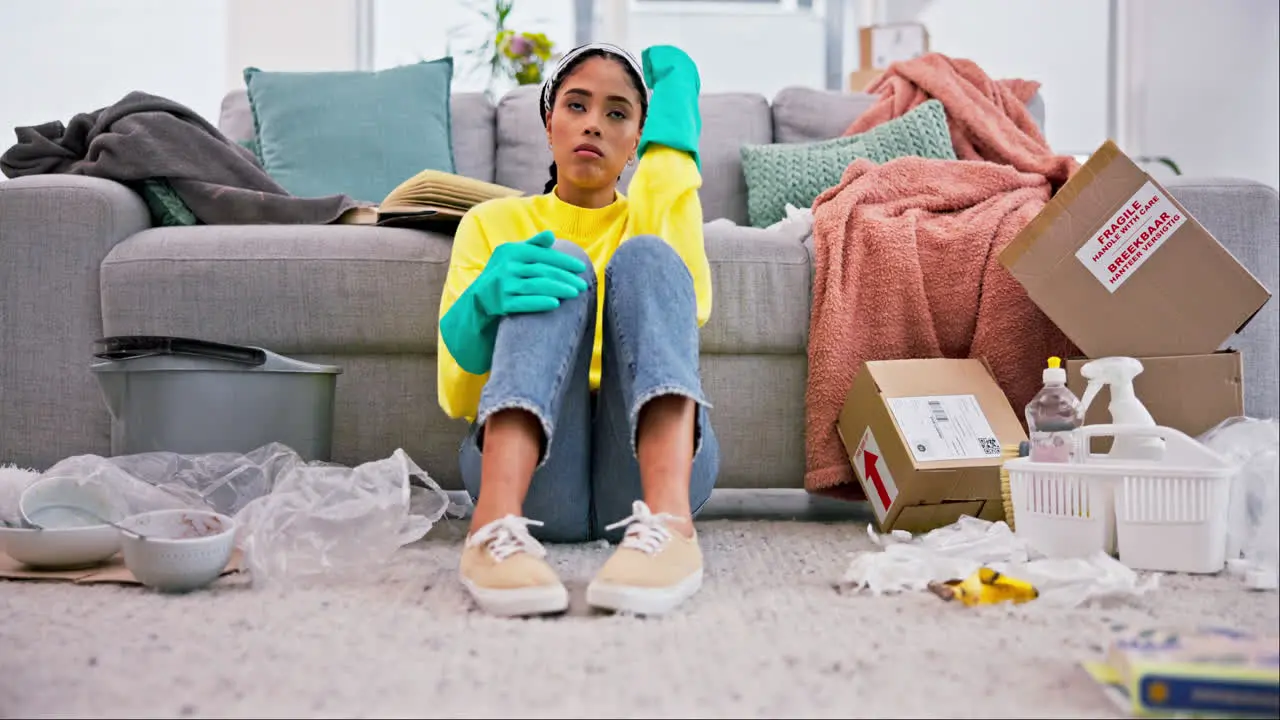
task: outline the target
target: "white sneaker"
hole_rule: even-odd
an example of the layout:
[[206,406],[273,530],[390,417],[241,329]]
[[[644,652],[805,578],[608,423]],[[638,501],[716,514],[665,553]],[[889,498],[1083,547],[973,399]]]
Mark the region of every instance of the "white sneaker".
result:
[[528,533],[527,526],[543,523],[509,515],[487,524],[467,537],[460,560],[459,574],[461,581],[479,607],[486,612],[498,616],[519,616],[558,613],[567,610],[569,603],[568,591],[545,559],[546,549]]

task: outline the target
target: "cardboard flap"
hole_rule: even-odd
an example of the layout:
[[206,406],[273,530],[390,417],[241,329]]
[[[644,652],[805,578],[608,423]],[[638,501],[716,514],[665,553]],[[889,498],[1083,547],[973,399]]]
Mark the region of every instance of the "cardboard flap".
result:
[[893,527],[915,534],[925,532],[954,523],[963,515],[979,517],[986,502],[982,500],[926,505],[904,506],[898,514]]
[[[1107,139],[1065,183],[1037,216],[1033,218],[1001,253],[999,259],[1006,268],[1012,269],[1017,265],[1019,272],[1031,277],[1048,274],[1059,262],[1072,256],[1054,243],[1043,244],[1038,241],[1045,235],[1066,235],[1083,238],[1105,222],[1144,181],[1142,170],[1126,158],[1113,141]],[[1118,160],[1129,166],[1114,174],[1109,167]],[[1100,195],[1102,201],[1090,202],[1083,208],[1074,207],[1078,200],[1099,200]],[[1104,193],[1115,193],[1115,199],[1107,201]],[[1103,178],[1109,181],[1100,185]]]
[[990,462],[984,466],[958,467],[935,469],[922,469],[917,473],[911,494],[913,501],[922,504],[937,504],[963,502],[1002,496],[998,474],[990,473]]
[[991,383],[992,379],[984,364],[979,361],[958,361],[946,359],[909,359],[888,361],[868,361],[864,368],[873,378],[880,393],[885,397],[894,398],[933,395],[950,395],[965,389],[983,387]]

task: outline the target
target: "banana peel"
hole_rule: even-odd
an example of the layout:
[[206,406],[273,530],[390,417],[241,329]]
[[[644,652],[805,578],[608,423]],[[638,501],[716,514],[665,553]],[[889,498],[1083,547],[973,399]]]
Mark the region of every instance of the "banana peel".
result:
[[1009,577],[987,567],[981,567],[966,579],[931,583],[928,588],[937,595],[947,601],[958,601],[966,606],[988,605],[1009,602],[1017,604],[1036,599],[1039,592],[1028,582]]

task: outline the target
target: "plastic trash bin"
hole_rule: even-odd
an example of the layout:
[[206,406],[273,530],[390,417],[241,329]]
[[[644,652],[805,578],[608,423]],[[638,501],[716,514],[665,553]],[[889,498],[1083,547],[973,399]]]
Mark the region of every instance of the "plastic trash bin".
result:
[[154,336],[120,336],[95,341],[93,370],[112,418],[111,452],[114,456],[159,451],[192,454],[220,452],[246,453],[273,442],[283,443],[307,460],[330,461],[337,376],[342,372],[339,367],[306,363],[257,347],[231,345],[187,338]]

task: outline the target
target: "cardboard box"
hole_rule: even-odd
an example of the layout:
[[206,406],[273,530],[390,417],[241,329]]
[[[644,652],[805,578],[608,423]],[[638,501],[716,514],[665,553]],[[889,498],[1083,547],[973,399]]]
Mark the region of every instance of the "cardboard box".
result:
[[868,70],[856,70],[849,74],[849,85],[848,89],[853,92],[864,92],[871,83],[882,75],[884,71],[877,69],[870,69]]
[[[1244,415],[1243,362],[1239,351],[1230,350],[1211,354],[1164,357],[1139,357],[1144,369],[1134,380],[1135,394],[1148,410],[1157,424],[1179,430],[1194,438],[1229,418]],[[1105,386],[1091,403],[1085,418],[1086,424],[1104,424],[1112,422],[1109,409],[1111,391]],[[1066,363],[1068,386],[1078,397],[1083,395],[1087,384],[1079,370],[1089,360],[1084,358],[1069,358]],[[1108,452],[1110,441],[1100,439],[1094,451]]]
[[875,512],[881,531],[900,529],[915,533],[949,525],[964,514],[994,521],[1004,519],[999,470],[1002,463],[1002,446],[1016,446],[1027,438],[1020,421],[986,364],[977,359],[919,359],[867,362],[857,374],[836,425],[858,479]]
[[893,63],[912,59],[926,54],[929,50],[929,36],[926,28],[921,23],[894,23],[880,25],[861,27],[859,31],[860,70],[883,70]]
[[1197,355],[1213,353],[1248,323],[1270,298],[1270,292],[1245,268],[1156,181],[1109,140],[1098,149],[1000,255],[1000,261],[1025,288],[1030,298],[1088,357]]

